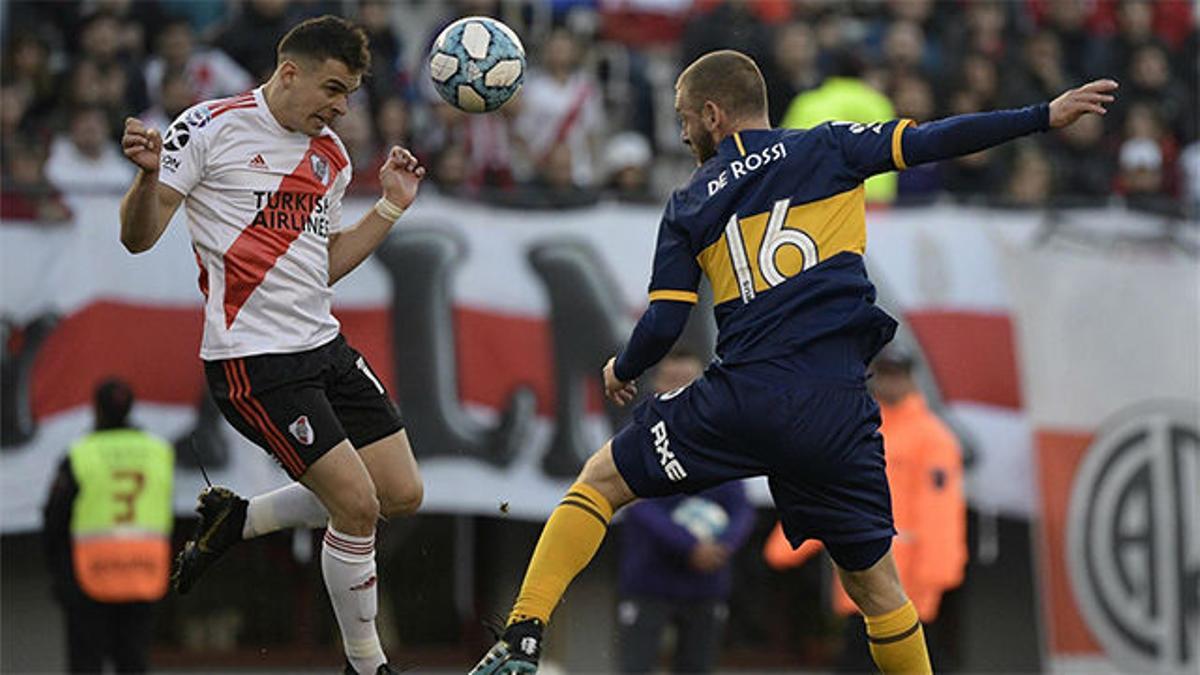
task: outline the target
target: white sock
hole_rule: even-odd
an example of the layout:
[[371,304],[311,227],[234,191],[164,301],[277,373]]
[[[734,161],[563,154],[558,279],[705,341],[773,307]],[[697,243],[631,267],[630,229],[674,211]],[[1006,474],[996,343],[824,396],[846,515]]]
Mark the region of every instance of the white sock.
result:
[[283,529],[289,529],[303,526],[312,529],[325,526],[329,517],[327,511],[316,495],[303,485],[297,482],[257,496],[250,498],[243,530],[243,539],[249,539]]
[[363,537],[339,533],[330,524],[326,529],[321,559],[323,576],[341,632],[345,654],[352,667],[361,675],[374,675],[378,667],[386,662],[376,630],[375,621],[377,609],[377,584],[374,542],[374,535]]

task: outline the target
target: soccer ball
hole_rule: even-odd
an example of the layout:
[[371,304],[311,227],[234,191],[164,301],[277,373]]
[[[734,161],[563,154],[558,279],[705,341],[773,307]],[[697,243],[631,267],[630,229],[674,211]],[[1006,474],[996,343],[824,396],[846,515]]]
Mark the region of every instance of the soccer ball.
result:
[[525,51],[516,34],[502,22],[488,17],[473,16],[458,20],[446,27],[434,42],[429,61],[431,79],[440,96],[454,107],[473,113],[490,112],[503,106],[521,87],[525,69]]

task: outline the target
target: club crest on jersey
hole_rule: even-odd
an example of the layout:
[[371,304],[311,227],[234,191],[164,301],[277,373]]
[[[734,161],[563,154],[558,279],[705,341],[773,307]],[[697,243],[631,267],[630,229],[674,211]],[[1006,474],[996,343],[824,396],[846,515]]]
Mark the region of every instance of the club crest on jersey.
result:
[[186,123],[197,128],[203,128],[212,118],[212,114],[208,107],[201,106],[188,113],[185,119]]
[[288,427],[289,431],[297,441],[306,446],[311,445],[314,439],[314,433],[306,415],[301,415],[293,422]]
[[310,157],[310,163],[313,174],[322,184],[327,184],[329,179],[329,166],[326,160],[319,155],[314,153]]

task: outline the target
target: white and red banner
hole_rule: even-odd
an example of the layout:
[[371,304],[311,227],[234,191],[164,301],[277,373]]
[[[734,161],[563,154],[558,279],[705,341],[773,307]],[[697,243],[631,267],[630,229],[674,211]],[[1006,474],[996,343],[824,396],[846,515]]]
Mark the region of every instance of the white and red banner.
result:
[[1194,251],[1164,243],[1125,243],[1099,249],[1061,238],[1038,247],[1022,246],[1007,249],[1005,267],[1012,294],[1025,414],[1033,431],[1039,493],[1040,574],[1047,657],[1053,670],[1061,672],[1196,672],[1200,666],[1200,269]]
[[[1196,666],[1200,564],[1200,277],[1193,236],[1182,248],[1141,240],[1159,232],[1156,221],[1114,209],[1047,218],[1045,214],[940,206],[869,213],[868,263],[883,305],[906,324],[900,337],[921,348],[933,399],[974,450],[967,491],[975,508],[1037,519],[1047,655],[1058,669],[1180,670]],[[425,510],[538,518],[548,513],[588,452],[599,445],[621,418],[599,402],[594,370],[620,344],[644,303],[659,210],[611,204],[571,211],[506,210],[423,195],[376,256],[337,285],[335,311],[350,342],[362,351],[404,410],[426,485]],[[0,230],[0,316],[4,328],[0,407],[0,532],[36,530],[52,472],[71,441],[91,428],[90,394],[98,380],[115,375],[131,381],[139,399],[134,422],[177,443],[177,512],[190,512],[205,468],[214,481],[250,494],[282,484],[287,478],[262,451],[239,437],[206,400],[198,349],[203,318],[197,273],[183,222],[175,222],[152,252],[132,257],[118,244],[117,197],[72,198],[75,220],[66,224],[4,223]],[[372,204],[366,199],[345,204],[345,217],[355,219]]]
[[[1195,411],[1200,381],[1199,279],[1195,257],[1136,244],[1111,247],[1117,232],[1134,236],[1158,225],[1153,220],[1114,210],[1071,214],[1050,230],[1045,214],[941,206],[869,213],[868,263],[883,305],[906,323],[902,336],[921,348],[942,410],[975,450],[967,487],[975,508],[1039,519],[1047,652],[1057,666],[1195,664],[1196,624],[1200,462]],[[507,210],[422,195],[378,254],[337,285],[335,311],[347,336],[401,403],[422,469],[428,510],[541,518],[553,507],[584,456],[607,437],[620,415],[601,406],[594,377],[597,365],[621,343],[643,304],[660,210],[612,204],[571,211]],[[36,530],[52,472],[71,441],[91,428],[90,395],[97,381],[112,374],[131,380],[139,399],[134,422],[177,443],[177,512],[188,513],[203,482],[197,463],[203,463],[213,480],[249,494],[282,484],[287,478],[262,451],[242,439],[207,404],[198,349],[203,316],[195,264],[182,221],[175,222],[152,252],[132,257],[118,243],[117,197],[72,198],[75,220],[67,224],[5,223],[0,229],[0,314],[4,327],[0,464],[0,532]],[[366,199],[345,204],[345,217],[355,219],[372,204]]]

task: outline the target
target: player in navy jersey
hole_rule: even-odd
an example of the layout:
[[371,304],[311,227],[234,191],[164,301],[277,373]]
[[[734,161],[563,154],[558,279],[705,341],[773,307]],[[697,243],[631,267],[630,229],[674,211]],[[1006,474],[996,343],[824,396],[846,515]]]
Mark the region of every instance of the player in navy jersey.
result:
[[865,617],[871,654],[883,672],[931,672],[921,625],[899,581],[890,551],[893,528],[878,408],[865,387],[867,363],[892,338],[897,323],[874,304],[875,292],[862,261],[866,242],[863,180],[875,174],[971,153],[1028,134],[1065,126],[1087,113],[1103,114],[1118,84],[1103,79],[1066,92],[1053,101],[1020,109],[957,116],[919,126],[907,119],[867,124],[830,122],[805,130],[771,130],[762,75],[752,60],[736,51],[716,51],[701,57],[684,70],[675,86],[683,139],[701,164],[688,185],[672,194],[660,224],[647,308],[625,348],[603,368],[606,396],[623,406],[636,395],[635,379],[667,353],[685,326],[702,273],[712,285],[718,329],[717,360],[690,386],[649,399],[634,409],[631,422],[590,458],[544,528],[504,634],[471,673],[536,673],[543,628],[570,581],[585,567],[601,543],[614,510],[637,498],[697,492],[725,481],[766,474],[787,537],[794,547],[810,537],[822,541],[836,564],[841,581]]

